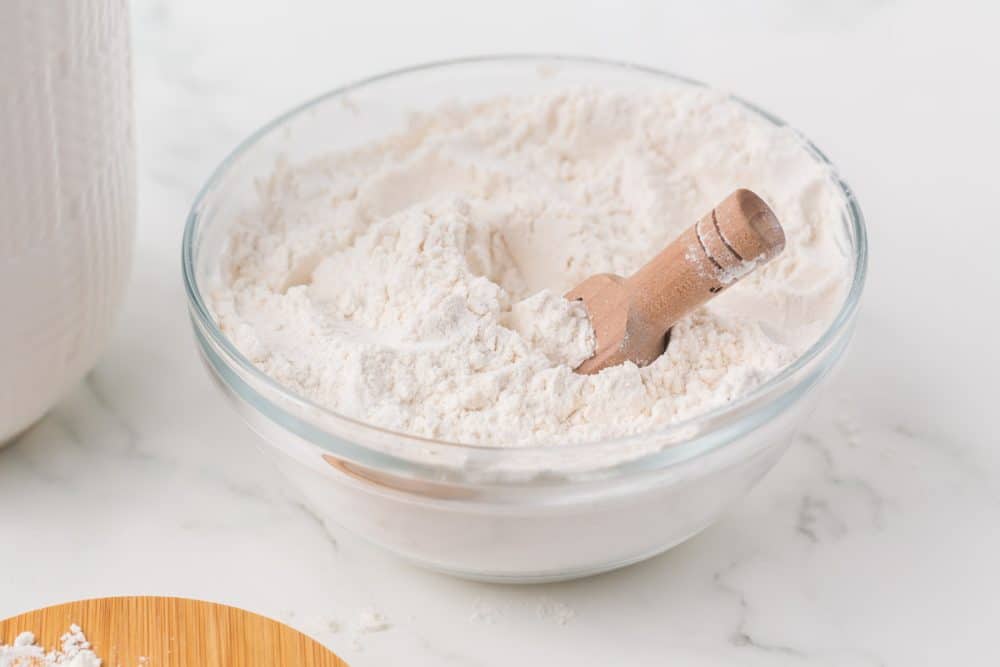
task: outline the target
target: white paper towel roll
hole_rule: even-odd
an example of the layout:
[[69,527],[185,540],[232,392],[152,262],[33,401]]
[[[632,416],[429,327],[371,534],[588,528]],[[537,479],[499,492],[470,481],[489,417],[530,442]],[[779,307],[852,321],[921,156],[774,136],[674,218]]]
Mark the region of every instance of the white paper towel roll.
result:
[[135,213],[135,171],[128,0],[0,0],[0,442],[4,442],[32,424],[95,363],[122,298],[130,262]]

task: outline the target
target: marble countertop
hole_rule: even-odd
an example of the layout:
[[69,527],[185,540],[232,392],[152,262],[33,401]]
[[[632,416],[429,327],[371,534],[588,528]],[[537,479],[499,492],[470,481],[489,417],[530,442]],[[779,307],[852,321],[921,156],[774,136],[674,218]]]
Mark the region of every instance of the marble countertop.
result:
[[[679,10],[662,3],[495,2],[472,9],[462,3],[334,3],[138,1],[133,16],[140,172],[137,253],[130,293],[114,336],[97,369],[38,425],[0,454],[0,617],[71,599],[119,594],[169,594],[217,600],[279,618],[318,637],[354,665],[865,665],[1000,665],[1000,443],[987,419],[998,397],[998,274],[993,258],[1000,241],[995,199],[1000,109],[995,5],[885,1],[702,3]],[[850,358],[794,446],[749,497],[716,526],[659,558],[610,574],[567,584],[513,587],[468,583],[415,569],[318,520],[289,494],[255,450],[254,437],[211,384],[194,348],[180,276],[179,244],[186,211],[201,182],[238,140],[283,109],[337,84],[392,67],[458,55],[513,51],[584,53],[640,62],[699,78],[747,97],[789,120],[826,151],[853,185],[869,220],[872,252],[870,281]],[[388,628],[356,637],[351,627],[366,608],[384,614]]]

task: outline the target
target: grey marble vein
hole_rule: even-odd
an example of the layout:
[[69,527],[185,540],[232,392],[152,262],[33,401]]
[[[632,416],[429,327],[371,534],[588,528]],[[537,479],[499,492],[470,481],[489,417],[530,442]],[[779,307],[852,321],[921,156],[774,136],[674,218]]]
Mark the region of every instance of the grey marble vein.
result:
[[791,645],[770,641],[766,641],[750,634],[748,626],[751,609],[745,593],[728,580],[729,573],[741,564],[737,561],[713,574],[712,580],[717,589],[730,596],[738,603],[738,620],[736,629],[730,633],[729,641],[736,647],[747,647],[768,653],[773,653],[801,659],[808,658],[807,653]]

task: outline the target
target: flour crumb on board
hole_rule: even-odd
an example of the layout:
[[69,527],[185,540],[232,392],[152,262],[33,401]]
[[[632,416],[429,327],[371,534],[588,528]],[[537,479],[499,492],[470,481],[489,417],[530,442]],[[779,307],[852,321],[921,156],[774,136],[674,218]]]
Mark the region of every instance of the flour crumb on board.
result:
[[79,625],[72,624],[68,632],[61,636],[61,648],[47,651],[36,643],[36,638],[33,632],[21,632],[10,645],[0,645],[0,667],[43,667],[52,666],[75,667],[101,667],[102,661],[91,649],[91,645]]

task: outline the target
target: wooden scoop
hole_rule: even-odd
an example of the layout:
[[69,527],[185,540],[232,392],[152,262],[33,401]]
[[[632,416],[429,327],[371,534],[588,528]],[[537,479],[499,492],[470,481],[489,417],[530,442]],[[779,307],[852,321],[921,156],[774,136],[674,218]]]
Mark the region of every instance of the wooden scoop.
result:
[[347,667],[347,664],[319,643],[281,623],[234,607],[188,599],[164,597],[113,597],[79,601],[41,609],[0,621],[0,645],[11,644],[20,632],[28,631],[36,634],[36,643],[47,649],[60,646],[59,638],[73,623],[80,626],[98,657],[109,667]]
[[583,301],[596,334],[597,346],[595,354],[575,369],[577,373],[592,374],[629,360],[641,367],[649,364],[664,352],[669,338],[669,330],[678,320],[780,253],[785,245],[784,233],[775,215],[762,199],[749,190],[740,189],[730,195],[632,276],[625,278],[612,274],[600,274],[592,276],[565,295],[567,299]]

